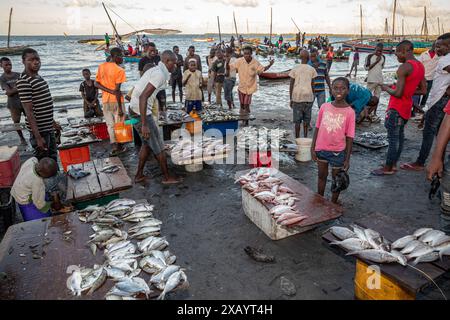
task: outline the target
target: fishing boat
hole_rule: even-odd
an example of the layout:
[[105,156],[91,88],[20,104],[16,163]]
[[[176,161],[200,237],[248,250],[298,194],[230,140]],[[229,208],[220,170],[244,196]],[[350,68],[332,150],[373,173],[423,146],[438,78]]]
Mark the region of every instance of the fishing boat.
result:
[[289,74],[291,70],[291,69],[288,70],[280,72],[266,72],[259,75],[259,77],[268,80],[278,80],[287,79],[289,78]]
[[[124,56],[123,59],[125,63],[139,63],[140,59],[141,61],[142,56]],[[107,58],[110,57],[110,53],[105,51],[105,55]]]
[[77,42],[80,44],[86,44],[93,45],[97,45],[97,46],[105,43],[105,40],[103,39],[85,39],[83,40],[78,40]]
[[196,38],[192,40],[195,42],[213,42],[216,40],[213,38]]
[[8,30],[7,43],[7,47],[0,47],[0,55],[20,55],[25,48],[27,48],[27,46],[10,46],[11,26],[11,22],[13,10],[13,8],[10,9],[9,20]]

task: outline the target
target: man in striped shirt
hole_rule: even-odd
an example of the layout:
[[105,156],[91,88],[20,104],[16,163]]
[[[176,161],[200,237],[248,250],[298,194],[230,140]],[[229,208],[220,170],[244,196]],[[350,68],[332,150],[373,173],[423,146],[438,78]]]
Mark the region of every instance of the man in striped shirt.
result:
[[61,130],[61,127],[54,120],[53,111],[54,107],[52,97],[47,83],[38,73],[41,66],[41,61],[39,55],[34,49],[26,48],[22,54],[22,59],[25,69],[20,78],[16,84],[20,99],[26,114],[26,123],[27,127],[30,132],[30,143],[34,150],[34,155],[39,160],[48,157],[57,161],[57,148],[55,134],[55,130]]

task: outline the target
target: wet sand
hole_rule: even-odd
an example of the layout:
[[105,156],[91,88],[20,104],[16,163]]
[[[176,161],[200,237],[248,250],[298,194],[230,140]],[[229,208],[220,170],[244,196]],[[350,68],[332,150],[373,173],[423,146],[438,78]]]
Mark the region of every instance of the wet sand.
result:
[[[304,234],[273,242],[244,215],[241,205],[240,186],[233,184],[235,172],[249,167],[245,165],[219,165],[207,166],[200,173],[186,173],[183,168],[171,165],[171,169],[185,177],[183,185],[166,187],[161,185],[161,174],[157,163],[153,161],[146,166],[146,172],[151,178],[147,186],[135,185],[133,189],[120,195],[136,199],[147,199],[156,206],[155,216],[163,221],[163,233],[170,243],[170,249],[178,258],[178,264],[185,268],[191,286],[189,290],[171,297],[182,299],[354,299],[353,280],[355,269],[355,260],[333,252],[320,237],[327,225]],[[425,179],[425,174],[401,171],[393,177],[372,177],[369,172],[381,165],[384,161],[386,149],[372,151],[355,146],[351,161],[350,177],[351,184],[348,190],[342,194],[341,199],[344,209],[344,216],[335,223],[347,224],[376,212],[383,213],[415,227],[443,228],[440,218],[439,199],[428,200],[429,183]],[[257,120],[251,124],[273,128],[277,127],[292,130],[291,112],[282,101],[278,105],[266,106],[263,112],[258,111],[258,103],[265,103],[257,98],[252,108]],[[317,167],[314,163],[301,164],[294,161],[294,156],[284,156],[280,166],[281,171],[316,191]],[[417,124],[411,120],[407,126],[405,148],[401,162],[414,160],[420,150],[421,132],[417,130]],[[263,264],[251,260],[244,251],[245,246],[257,247],[276,257],[276,264]],[[130,144],[130,150],[120,157],[133,178],[137,165],[137,152]],[[297,295],[290,297],[284,295],[280,287],[281,276],[288,278],[297,288]],[[108,157],[109,145],[105,142],[92,147],[92,158]],[[441,299],[440,293],[430,286],[418,299]],[[1,135],[0,144],[15,145],[18,141],[15,133]],[[450,298],[450,283],[446,277],[437,283]],[[382,123],[370,126],[369,130],[385,132]],[[26,152],[21,155],[24,160],[31,155]],[[327,187],[327,197],[330,197],[330,181]],[[317,107],[314,107],[313,120],[317,114]]]

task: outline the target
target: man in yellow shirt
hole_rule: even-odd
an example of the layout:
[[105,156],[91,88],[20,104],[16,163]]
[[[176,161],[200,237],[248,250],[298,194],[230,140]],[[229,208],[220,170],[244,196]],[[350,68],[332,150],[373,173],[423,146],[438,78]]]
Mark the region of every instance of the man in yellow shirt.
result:
[[[261,65],[261,64],[258,60],[254,59],[252,55],[253,51],[251,47],[245,47],[243,53],[244,51],[244,56],[236,60],[235,64],[230,64],[231,57],[227,57],[227,62],[226,64],[228,72],[236,70],[239,75],[239,82],[238,91],[241,109],[241,114],[246,115],[250,114],[250,107],[252,96],[257,90],[257,76],[266,71],[274,64],[274,60],[271,59],[269,65],[265,67]],[[243,123],[248,126],[248,120]]]
[[121,85],[127,80],[126,77],[125,70],[119,66],[123,63],[123,53],[121,49],[117,48],[113,48],[110,53],[111,55],[111,61],[103,63],[99,66],[96,77],[95,86],[102,91],[103,110],[105,122],[106,122],[112,146],[111,156],[115,156],[125,151],[123,145],[116,143],[114,128],[114,125],[119,122],[123,121],[124,111],[124,99],[121,92]]

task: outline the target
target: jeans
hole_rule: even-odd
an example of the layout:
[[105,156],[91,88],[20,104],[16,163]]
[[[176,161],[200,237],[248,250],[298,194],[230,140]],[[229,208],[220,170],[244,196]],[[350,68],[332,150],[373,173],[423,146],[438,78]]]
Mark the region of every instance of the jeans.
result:
[[430,153],[433,144],[434,138],[438,133],[440,126],[445,115],[443,110],[449,100],[448,96],[444,95],[441,99],[426,112],[425,117],[425,123],[423,133],[423,138],[421,147],[417,163],[424,165]]
[[325,91],[321,91],[323,92],[318,92],[314,94],[315,98],[317,102],[318,107],[320,110],[320,107],[324,104],[326,100],[326,96]]
[[404,141],[404,128],[407,120],[403,119],[396,110],[390,108],[387,112],[385,123],[385,127],[387,130],[389,146],[388,148],[386,160],[386,166],[392,167],[397,163],[399,159],[403,149]]
[[39,161],[43,158],[48,157],[53,159],[56,161],[58,161],[57,153],[57,149],[55,133],[53,131],[50,131],[46,132],[42,132],[40,133],[41,137],[45,140],[45,147],[48,149],[44,151],[38,151],[37,146],[37,142],[33,134],[30,131],[30,143],[33,148],[33,154]]
[[426,81],[427,85],[427,91],[426,95],[422,96],[422,98],[420,102],[420,105],[422,108],[425,107],[427,101],[433,84],[433,80],[428,80]]

